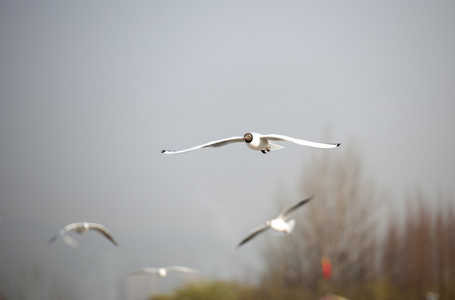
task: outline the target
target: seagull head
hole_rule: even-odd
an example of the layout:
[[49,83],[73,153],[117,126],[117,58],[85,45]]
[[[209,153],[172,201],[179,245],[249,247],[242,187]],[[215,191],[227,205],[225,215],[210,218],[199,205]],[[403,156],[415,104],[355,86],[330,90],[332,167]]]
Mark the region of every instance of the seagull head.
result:
[[244,138],[243,136],[243,140],[247,143],[251,143],[251,142],[253,139],[253,135],[250,133],[245,133]]

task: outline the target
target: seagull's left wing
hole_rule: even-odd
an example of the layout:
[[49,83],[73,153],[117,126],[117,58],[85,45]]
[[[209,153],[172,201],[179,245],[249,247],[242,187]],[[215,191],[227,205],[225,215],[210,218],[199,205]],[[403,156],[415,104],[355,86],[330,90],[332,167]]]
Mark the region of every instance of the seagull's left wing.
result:
[[232,137],[228,138],[214,141],[204,144],[182,150],[162,150],[161,153],[166,154],[178,154],[187,152],[203,148],[210,147],[219,147],[234,143],[238,143],[243,142],[243,137]]
[[129,276],[141,275],[146,274],[154,274],[158,273],[159,269],[155,268],[143,268],[141,269],[140,269],[128,272],[126,275]]
[[172,271],[180,272],[191,273],[195,274],[199,273],[199,271],[195,269],[190,268],[181,266],[171,266],[164,268],[169,272],[174,272]]
[[283,219],[293,211],[300,207],[301,206],[305,204],[311,200],[312,200],[314,196],[312,196],[308,198],[300,201],[293,205],[289,207],[278,216],[278,218]]
[[95,230],[99,232],[105,236],[108,239],[116,246],[118,246],[118,244],[116,241],[104,226],[100,224],[94,223],[89,223],[89,228],[93,230]]
[[299,139],[298,139],[283,135],[271,134],[267,134],[269,135],[263,135],[262,134],[261,139],[265,139],[271,141],[286,141],[305,146],[307,146],[315,148],[334,148],[340,146],[340,143],[323,143],[315,142]]
[[80,222],[74,222],[76,223],[72,223],[65,226],[62,230],[62,231],[66,233],[66,232],[71,231],[78,231],[76,230],[82,226],[82,223]]
[[79,243],[78,241],[67,234],[63,234],[62,237],[62,239],[65,243],[74,248],[78,248],[79,247]]
[[51,237],[52,238],[48,241],[48,245],[49,245],[56,241],[61,235],[65,235],[66,231],[63,229],[61,229],[61,230]]
[[249,241],[262,232],[268,229],[270,227],[266,225],[264,225],[255,229],[245,238],[238,244],[237,248],[238,248],[244,244]]
[[[80,223],[72,223],[67,225],[53,236],[48,242],[48,245],[52,244],[58,237],[62,236],[66,236],[66,233],[69,231],[75,230],[76,228],[80,226]],[[68,244],[72,244],[70,243],[68,243],[69,239],[68,238],[65,242]]]

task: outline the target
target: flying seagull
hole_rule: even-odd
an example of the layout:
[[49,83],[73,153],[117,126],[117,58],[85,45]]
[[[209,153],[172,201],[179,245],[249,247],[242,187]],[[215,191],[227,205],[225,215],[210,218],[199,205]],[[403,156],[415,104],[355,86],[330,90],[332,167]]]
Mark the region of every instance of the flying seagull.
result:
[[116,246],[118,246],[118,244],[109,232],[103,225],[95,223],[85,222],[78,222],[76,223],[69,224],[62,229],[49,240],[48,243],[49,245],[53,243],[58,237],[63,236],[63,240],[68,244],[77,247],[77,241],[65,234],[69,231],[72,231],[76,233],[81,234],[85,233],[89,229],[97,231],[102,234],[108,239]]
[[166,277],[169,272],[180,272],[196,274],[200,272],[199,271],[195,269],[185,267],[181,266],[168,266],[170,267],[152,268],[144,268],[127,273],[127,275],[131,276],[136,275],[151,274],[155,274],[159,276],[160,277]]
[[168,154],[178,154],[187,152],[203,148],[212,147],[219,147],[234,143],[240,143],[245,142],[248,147],[253,150],[260,151],[265,154],[270,151],[277,150],[284,148],[285,147],[270,142],[275,141],[285,141],[292,142],[299,145],[307,146],[315,148],[334,148],[340,146],[340,143],[321,143],[308,141],[294,138],[283,135],[271,134],[264,135],[257,133],[246,133],[243,137],[237,136],[214,141],[204,144],[186,149],[182,150],[162,150],[161,153]]
[[295,219],[288,220],[287,216],[292,212],[298,208],[311,200],[314,197],[312,196],[308,198],[298,202],[295,204],[289,207],[278,215],[277,219],[268,220],[265,225],[256,228],[245,238],[238,244],[237,248],[241,246],[252,239],[259,234],[270,228],[274,230],[285,234],[289,234],[293,230],[295,223]]

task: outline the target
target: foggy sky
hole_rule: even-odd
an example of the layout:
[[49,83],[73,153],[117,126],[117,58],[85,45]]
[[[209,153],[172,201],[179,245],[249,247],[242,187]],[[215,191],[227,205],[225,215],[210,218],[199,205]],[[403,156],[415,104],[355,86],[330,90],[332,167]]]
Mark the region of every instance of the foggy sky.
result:
[[[453,158],[455,118],[455,4],[448,2],[436,3],[394,2],[366,3],[354,1],[232,1],[220,3],[212,1],[151,1],[128,3],[64,1],[14,1],[0,3],[0,272],[12,286],[21,268],[37,265],[43,269],[49,285],[57,273],[62,281],[78,278],[73,290],[109,299],[114,296],[119,276],[128,270],[177,264],[200,269],[202,278],[231,278],[256,280],[262,264],[256,241],[234,251],[233,247],[252,229],[275,215],[276,199],[282,189],[290,191],[289,204],[309,195],[298,192],[298,183],[314,151],[338,151],[337,156],[354,144],[362,155],[366,172],[391,197],[386,200],[399,205],[418,186],[428,195],[454,195],[455,162]],[[182,149],[218,139],[242,135],[248,131],[281,134],[314,141],[342,143],[341,147],[333,150],[320,150],[284,143],[285,149],[265,155],[250,150],[241,144],[171,156],[160,154],[161,149]],[[82,250],[71,249],[60,240],[48,248],[46,241],[67,223],[85,220],[101,223],[108,227],[120,245],[117,249],[93,232],[78,237]]]

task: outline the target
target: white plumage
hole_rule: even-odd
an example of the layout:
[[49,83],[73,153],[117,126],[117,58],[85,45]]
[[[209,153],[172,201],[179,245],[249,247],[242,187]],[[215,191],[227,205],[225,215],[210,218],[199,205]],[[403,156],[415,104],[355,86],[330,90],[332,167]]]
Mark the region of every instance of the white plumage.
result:
[[290,213],[311,200],[314,197],[312,196],[308,198],[300,201],[296,203],[289,207],[281,213],[279,214],[277,218],[270,220],[266,221],[265,225],[255,228],[252,232],[239,243],[237,247],[241,246],[252,239],[259,234],[270,228],[274,230],[285,234],[289,234],[293,229],[295,225],[295,220],[291,219],[290,221],[287,217]]
[[89,230],[94,230],[100,233],[105,236],[108,240],[116,246],[118,246],[118,244],[107,229],[107,228],[102,225],[97,223],[85,222],[79,222],[73,223],[67,225],[51,238],[48,242],[49,245],[53,243],[55,240],[61,236],[65,243],[74,247],[78,247],[78,242],[74,239],[66,234],[69,230],[79,234],[82,234]]
[[293,138],[288,136],[275,134],[269,134],[265,135],[257,133],[246,133],[243,137],[237,136],[214,141],[203,144],[186,149],[180,150],[162,150],[161,152],[165,154],[179,154],[199,149],[210,147],[220,147],[231,144],[236,143],[240,143],[245,142],[248,147],[253,150],[260,151],[265,154],[270,151],[277,150],[284,148],[283,146],[272,143],[272,141],[285,141],[294,143],[300,145],[316,148],[321,148],[325,149],[334,148],[341,145],[338,143],[325,143],[313,142],[305,140]]
[[167,266],[169,267],[153,268],[144,268],[137,270],[129,272],[126,274],[129,276],[148,274],[155,274],[159,276],[160,277],[165,277],[171,272],[179,272],[195,274],[199,273],[199,271],[195,269],[190,268],[181,266]]

